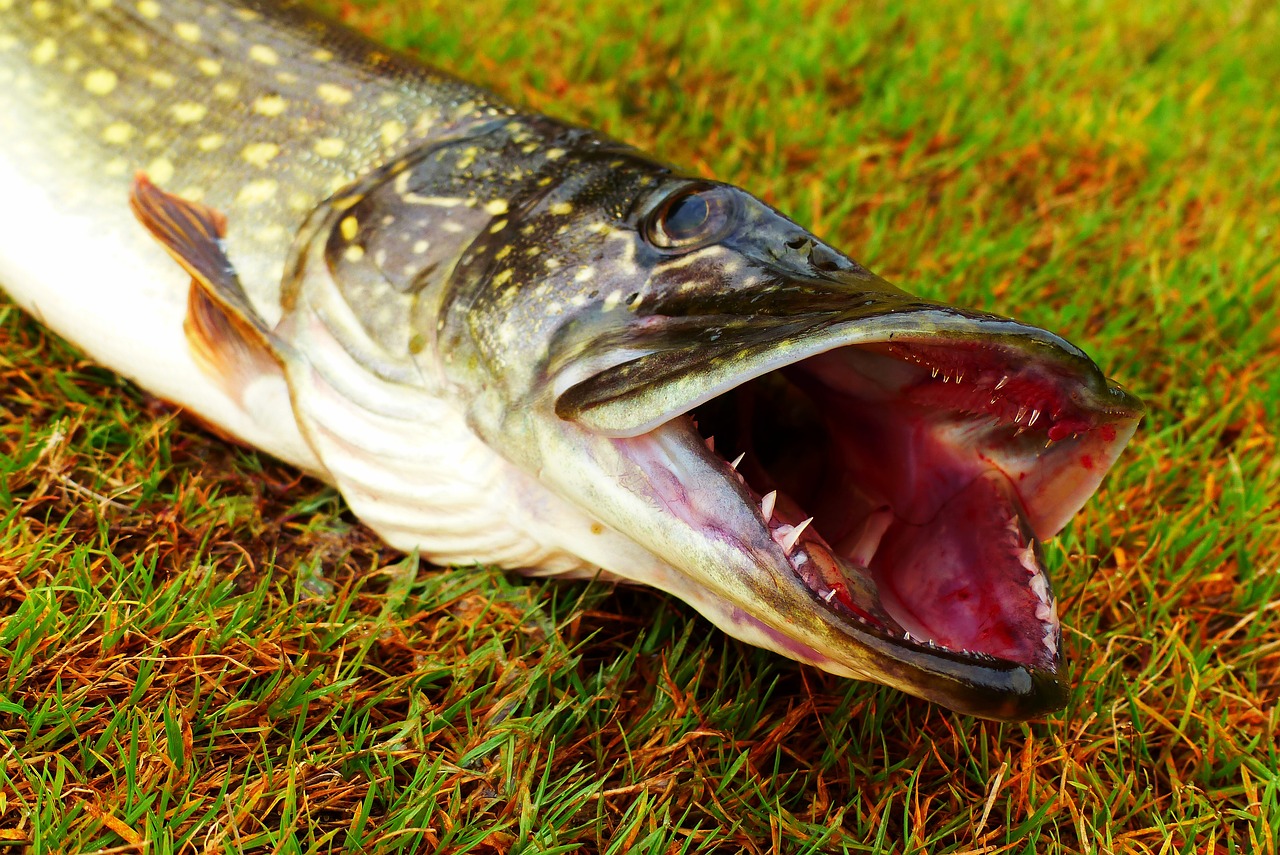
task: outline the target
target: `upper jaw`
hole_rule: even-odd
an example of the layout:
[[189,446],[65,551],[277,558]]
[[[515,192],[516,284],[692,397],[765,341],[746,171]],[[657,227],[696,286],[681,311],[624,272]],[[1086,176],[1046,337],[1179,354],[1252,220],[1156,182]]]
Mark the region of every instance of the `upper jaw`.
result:
[[[713,366],[700,374],[669,360],[658,360],[669,372],[653,376],[643,354],[603,383],[596,373],[562,385],[557,411],[613,438],[624,455],[659,440],[666,459],[700,456],[703,475],[718,463],[720,484],[687,485],[694,494],[720,494],[720,502],[700,502],[703,508],[723,507],[726,488],[736,496],[732,518],[690,523],[694,537],[734,530],[745,548],[721,553],[715,572],[671,549],[666,559],[776,631],[820,653],[836,670],[884,682],[958,710],[992,718],[1025,718],[1060,706],[1058,630],[1051,586],[1037,557],[1035,538],[1054,534],[1095,488],[1137,425],[1142,405],[1106,380],[1082,352],[1047,332],[999,318],[895,297],[891,310],[852,318],[832,317],[787,336],[752,335],[754,346],[732,365]],[[831,509],[797,535],[796,529],[809,514],[783,492],[760,508],[771,484],[742,482],[727,462],[740,451],[723,443],[713,452],[690,429],[681,415],[751,380],[782,368],[806,394],[826,396],[828,414],[868,424],[847,448],[837,441],[827,450],[852,471],[870,470],[859,449],[910,459],[927,453],[952,475],[935,494],[915,483],[854,484],[847,503],[867,506],[831,538]],[[972,626],[955,636],[979,645],[951,647],[935,610],[904,605],[904,599],[946,592],[966,555],[948,564],[914,543],[943,529],[945,544],[1000,565],[981,577],[1000,589],[986,598],[1005,612],[999,632]],[[971,508],[993,508],[983,534],[1007,538],[994,548],[967,544],[964,519]],[[892,510],[888,525],[876,521],[877,501]],[[877,536],[894,561],[876,564]],[[876,408],[908,412],[907,417],[877,415]],[[1018,636],[1013,642],[990,640],[1000,634]],[[748,522],[740,506],[751,503]]]

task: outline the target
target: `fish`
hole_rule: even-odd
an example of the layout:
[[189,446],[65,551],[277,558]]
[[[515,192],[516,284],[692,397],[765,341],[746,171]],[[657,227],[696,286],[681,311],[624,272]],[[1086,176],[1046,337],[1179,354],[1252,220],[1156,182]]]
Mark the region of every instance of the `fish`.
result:
[[1040,544],[1057,534],[1093,494],[1136,430],[1144,407],[1073,343],[1030,324],[913,295],[877,275],[745,190],[679,169],[598,132],[511,105],[488,91],[388,49],[295,3],[251,0],[0,0],[0,284],[17,304],[95,359],[229,439],[259,449],[336,487],[357,517],[389,545],[445,566],[491,565],[527,574],[648,585],[678,597],[730,636],[838,675],[894,687],[963,714],[1016,721],[1058,710],[1066,699],[1061,622]]

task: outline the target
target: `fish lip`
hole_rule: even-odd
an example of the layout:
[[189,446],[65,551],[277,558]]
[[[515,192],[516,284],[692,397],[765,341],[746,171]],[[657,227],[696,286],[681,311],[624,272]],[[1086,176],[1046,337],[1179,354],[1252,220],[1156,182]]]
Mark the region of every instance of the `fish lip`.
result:
[[1058,669],[1051,670],[982,654],[928,647],[903,640],[868,625],[845,621],[847,634],[873,654],[884,671],[867,679],[889,684],[960,713],[997,721],[1019,721],[1041,717],[1064,709],[1068,698],[1066,685],[1061,676],[1061,659]]
[[[642,340],[633,341],[630,360],[578,375],[575,382],[563,383],[555,404],[557,414],[610,437],[638,436],[748,381],[828,352],[855,345],[927,343],[941,346],[974,341],[1026,355],[1029,361],[1063,373],[1074,385],[1070,393],[1102,423],[1130,425],[1116,451],[1117,455],[1145,410],[1140,400],[1106,378],[1094,362],[1077,347],[1047,331],[995,315],[920,300],[900,293],[887,295],[881,306],[870,311],[815,313],[776,319],[777,338],[758,337],[749,358],[729,367],[698,393],[666,395],[664,400],[645,400],[647,391],[640,375],[653,367],[665,368],[668,383],[708,367],[705,358],[694,365],[664,358],[662,350],[645,351]],[[998,720],[1020,720],[1062,709],[1068,696],[1060,675],[1063,659],[1058,651],[1048,668],[985,654],[921,644],[859,621],[821,601],[807,584],[798,579],[841,635],[868,653],[870,670],[857,669],[863,678],[891,685],[963,713]],[[771,573],[796,572],[785,559]],[[630,370],[634,376],[617,381],[607,375]],[[644,420],[637,413],[657,413]]]
[[[1105,401],[1105,413],[1124,419],[1139,419],[1146,409],[1140,400],[1107,378],[1081,349],[1049,331],[1004,317],[921,300],[899,291],[867,297],[867,305],[842,312],[822,312],[773,318],[754,315],[749,321],[766,327],[763,333],[734,336],[732,330],[719,331],[705,318],[649,317],[641,334],[607,342],[610,354],[601,359],[583,358],[552,360],[563,364],[554,374],[554,411],[560,419],[575,421],[602,435],[617,437],[637,436],[749,380],[842,347],[926,340],[949,344],[967,335],[1029,353],[1044,362],[1054,362],[1087,381],[1081,386],[1094,396],[1091,406]],[[662,342],[665,333],[694,325],[702,335],[680,335],[675,347]],[[701,389],[694,395],[673,386],[696,385]],[[698,384],[682,383],[697,372],[702,375]],[[608,357],[619,352],[626,356],[618,362]]]

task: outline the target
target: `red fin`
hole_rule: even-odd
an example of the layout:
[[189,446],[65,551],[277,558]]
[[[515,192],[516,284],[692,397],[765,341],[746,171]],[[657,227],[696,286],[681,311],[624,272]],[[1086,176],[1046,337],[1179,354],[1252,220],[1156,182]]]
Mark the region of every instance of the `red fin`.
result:
[[231,395],[239,399],[246,384],[265,373],[279,373],[280,367],[270,332],[254,310],[222,245],[227,223],[225,216],[217,210],[158,189],[142,172],[136,176],[130,199],[131,209],[142,224],[192,277],[184,329],[196,363]]

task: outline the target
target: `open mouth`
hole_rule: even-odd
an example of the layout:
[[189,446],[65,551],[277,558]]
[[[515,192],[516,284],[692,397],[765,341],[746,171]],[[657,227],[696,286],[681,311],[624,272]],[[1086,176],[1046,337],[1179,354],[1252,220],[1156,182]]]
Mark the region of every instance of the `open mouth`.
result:
[[1037,539],[1054,535],[1094,490],[1137,424],[1135,402],[1115,387],[1092,388],[1075,367],[1029,356],[1025,350],[998,343],[895,338],[892,342],[840,347],[757,377],[703,403],[688,415],[714,454],[759,504],[759,518],[819,607],[902,645],[980,659],[993,658],[1052,673],[1057,671],[1061,633],[1051,582],[1042,564]]

